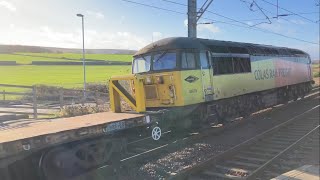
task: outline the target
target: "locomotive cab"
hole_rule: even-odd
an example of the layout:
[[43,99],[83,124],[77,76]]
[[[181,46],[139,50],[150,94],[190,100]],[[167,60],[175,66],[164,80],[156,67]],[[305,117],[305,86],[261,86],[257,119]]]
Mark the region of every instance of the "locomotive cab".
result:
[[132,66],[132,73],[142,77],[145,91],[146,107],[162,107],[183,106],[197,103],[212,100],[213,96],[212,83],[211,78],[212,74],[209,62],[209,58],[210,54],[209,51],[201,51],[194,49],[177,49],[171,50],[156,51],[134,56]]

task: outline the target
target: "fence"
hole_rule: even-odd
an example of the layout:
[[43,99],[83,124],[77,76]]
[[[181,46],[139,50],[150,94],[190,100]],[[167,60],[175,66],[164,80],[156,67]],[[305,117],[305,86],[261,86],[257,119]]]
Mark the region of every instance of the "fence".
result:
[[[33,115],[34,119],[36,119],[38,118],[37,105],[36,90],[35,86],[25,86],[2,84],[0,84],[0,87],[13,88],[23,89],[31,90],[31,94],[30,92],[8,92],[4,90],[1,92],[0,93],[1,94],[3,95],[3,100],[5,103],[6,99],[6,95],[23,96],[30,96],[32,97],[32,101],[33,107],[32,105],[33,111]],[[4,107],[1,108],[4,110],[0,110],[0,113],[10,113],[10,111],[3,111],[7,109]]]
[[[35,120],[41,115],[42,117],[55,115],[63,108],[70,105],[101,105],[109,103],[109,95],[110,94],[96,91],[87,91],[83,94],[83,90],[67,89],[58,87],[38,86],[24,86],[18,85],[0,84],[0,95],[2,95],[2,98],[0,98],[0,113],[13,114],[25,114],[32,115]],[[83,97],[85,93],[86,97]]]

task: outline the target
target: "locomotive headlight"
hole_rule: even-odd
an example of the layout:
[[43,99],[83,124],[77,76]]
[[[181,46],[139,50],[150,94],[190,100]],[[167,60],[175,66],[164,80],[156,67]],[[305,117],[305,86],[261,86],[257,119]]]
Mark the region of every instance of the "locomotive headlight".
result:
[[145,84],[152,84],[152,80],[151,76],[147,76],[145,80]]
[[159,84],[163,84],[164,82],[163,77],[162,76],[158,76],[156,79],[157,83]]

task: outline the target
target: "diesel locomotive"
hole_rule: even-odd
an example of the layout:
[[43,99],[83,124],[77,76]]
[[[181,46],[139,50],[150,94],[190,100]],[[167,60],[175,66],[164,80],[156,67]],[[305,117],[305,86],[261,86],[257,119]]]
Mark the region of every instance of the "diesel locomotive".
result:
[[[169,110],[169,119],[180,119],[183,123],[178,126],[190,126],[195,120],[197,124],[202,121],[207,121],[209,116],[214,116],[220,123],[230,118],[247,116],[257,110],[304,97],[311,89],[313,81],[312,77],[310,56],[301,50],[275,46],[195,38],[179,37],[174,37],[157,41],[139,50],[133,57],[131,76],[120,76],[111,78],[110,83],[111,105],[114,112],[120,112],[119,102],[120,96],[125,100],[138,112],[152,111],[164,109]],[[118,81],[126,79],[130,81],[131,92],[127,92]]]

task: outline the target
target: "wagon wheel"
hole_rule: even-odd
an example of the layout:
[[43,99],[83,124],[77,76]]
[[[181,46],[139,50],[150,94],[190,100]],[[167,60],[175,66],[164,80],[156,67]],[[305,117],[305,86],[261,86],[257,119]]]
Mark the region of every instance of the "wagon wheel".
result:
[[114,177],[110,179],[114,179],[117,180],[122,178],[119,178],[120,173],[121,174],[120,170],[121,166],[121,153],[119,152],[113,152],[112,155],[111,159],[110,159],[113,172],[113,175]]
[[77,158],[77,164],[81,167],[85,169],[88,169],[93,167],[107,162],[112,156],[111,157],[112,151],[112,142],[108,142],[103,141],[99,142],[95,142],[88,144],[80,144],[77,148],[76,146],[75,151],[74,153]]
[[152,139],[156,141],[160,139],[162,134],[161,129],[161,128],[157,126],[153,128],[152,127],[152,132],[151,133]]
[[53,149],[47,152],[41,160],[40,159],[39,165],[42,171],[43,176],[48,180],[53,180],[60,179],[58,180],[67,179],[74,175],[77,169],[74,163],[75,161],[73,158],[72,152],[68,149],[66,148],[61,147]]

